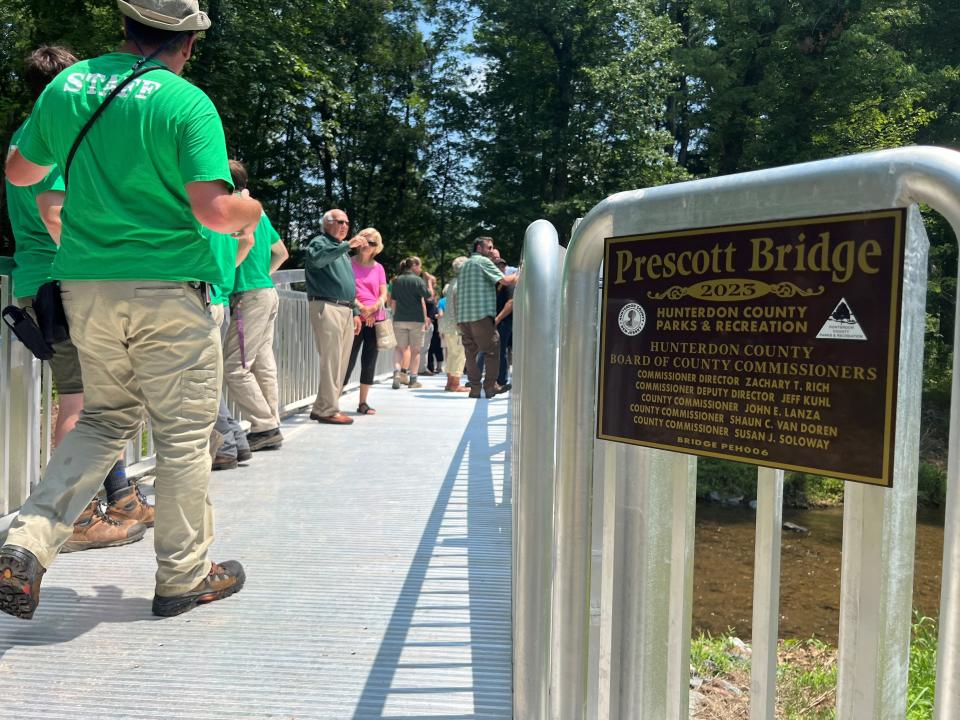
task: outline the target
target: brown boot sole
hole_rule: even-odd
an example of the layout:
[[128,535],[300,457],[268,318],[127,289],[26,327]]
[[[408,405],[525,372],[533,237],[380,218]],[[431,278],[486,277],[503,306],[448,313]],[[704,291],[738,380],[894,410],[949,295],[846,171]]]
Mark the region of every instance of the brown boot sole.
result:
[[68,553],[77,552],[94,549],[101,549],[121,546],[131,544],[140,541],[144,537],[147,527],[143,525],[143,530],[127,538],[108,542],[86,541],[72,541],[68,540],[61,548],[60,553]]
[[0,611],[15,617],[26,620],[32,619],[38,603],[38,597],[34,599],[32,582],[40,582],[39,576],[35,581],[31,574],[30,561],[25,558],[5,554],[0,557]]
[[198,594],[189,594],[180,596],[168,597],[155,596],[152,605],[152,614],[161,617],[172,617],[182,614],[199,606],[227,598],[241,590],[245,581],[245,573],[241,570],[234,584],[221,590]]

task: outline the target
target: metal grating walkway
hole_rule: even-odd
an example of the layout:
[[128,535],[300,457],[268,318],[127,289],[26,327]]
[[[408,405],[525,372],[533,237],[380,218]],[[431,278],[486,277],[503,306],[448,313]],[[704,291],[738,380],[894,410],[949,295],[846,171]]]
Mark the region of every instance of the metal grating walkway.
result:
[[[150,613],[154,564],[150,538],[131,546],[61,556],[45,577],[39,610],[31,623],[0,615],[0,696],[4,718],[248,718],[404,718],[461,720],[511,717],[511,494],[509,466],[509,396],[479,402],[441,391],[444,378],[423,378],[424,389],[394,391],[382,383],[371,390],[370,403],[380,411],[347,428],[320,426],[300,414],[284,423],[285,445],[280,452],[256,454],[246,468],[213,474],[211,488],[219,529],[213,559],[241,559],[249,575],[245,589],[235,597],[172,619],[157,620]],[[344,410],[356,408],[356,392],[344,397]]]

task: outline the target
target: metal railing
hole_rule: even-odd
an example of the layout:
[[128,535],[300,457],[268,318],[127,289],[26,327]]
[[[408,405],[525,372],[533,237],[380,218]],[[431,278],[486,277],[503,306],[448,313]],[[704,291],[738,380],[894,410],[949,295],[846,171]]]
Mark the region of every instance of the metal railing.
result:
[[[53,398],[53,386],[48,365],[35,359],[15,337],[4,323],[0,323],[0,533],[5,531],[12,517],[40,479],[50,453]],[[319,382],[319,360],[309,319],[306,293],[291,289],[291,285],[304,281],[304,270],[288,270],[275,273],[274,278],[280,298],[274,344],[277,361],[280,406],[282,417],[291,414],[313,402]],[[126,456],[128,476],[139,477],[151,471],[157,463],[148,421],[139,437],[127,445]],[[393,370],[393,351],[383,351],[378,356],[377,375],[381,377]],[[9,276],[0,275],[0,308],[11,302]],[[359,382],[359,362],[345,387],[352,388]],[[232,410],[237,418],[243,420],[239,409],[233,406]]]
[[[514,717],[566,720],[687,719],[688,709],[696,473],[696,457],[595,439],[599,305],[598,286],[605,238],[901,207],[909,207],[899,355],[896,445],[892,489],[848,482],[845,487],[837,711],[839,720],[894,718],[905,716],[912,599],[922,355],[928,245],[916,204],[923,202],[942,213],[960,236],[960,153],[937,148],[905,148],[618,194],[597,205],[576,229],[564,261],[559,346],[556,438],[545,439],[551,425],[523,414],[530,401],[529,384],[545,368],[522,369],[514,375],[520,389],[517,458],[556,447],[556,484],[542,489],[541,503],[518,500],[516,528],[525,527],[531,513],[552,502],[554,528],[551,619],[551,631],[548,670],[538,656],[517,661],[536,668],[541,677],[524,677],[526,665],[516,668],[516,688],[527,711]],[[773,719],[776,683],[783,472],[760,467],[755,552],[751,719]],[[935,720],[960,717],[960,328],[956,325]],[[535,635],[523,622],[532,608],[516,607],[517,638]],[[521,566],[524,548],[517,547],[517,583],[531,583]],[[546,709],[538,711],[543,684],[548,684]],[[599,618],[591,618],[591,598],[599,609]],[[518,492],[523,492],[523,475],[518,470]]]
[[[530,225],[526,231],[519,282],[514,295],[513,456],[512,466],[515,480],[513,613],[514,619],[514,718],[545,718],[549,688],[550,588],[552,571],[553,495],[555,458],[557,369],[562,251],[555,228],[547,221],[539,220]],[[525,443],[521,438],[521,432],[529,438]]]

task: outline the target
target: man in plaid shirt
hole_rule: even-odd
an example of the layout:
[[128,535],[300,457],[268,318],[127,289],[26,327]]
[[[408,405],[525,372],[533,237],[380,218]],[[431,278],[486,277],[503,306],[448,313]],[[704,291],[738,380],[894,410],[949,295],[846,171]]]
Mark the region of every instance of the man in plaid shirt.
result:
[[497,382],[500,361],[499,352],[499,335],[495,324],[496,308],[496,292],[498,284],[514,284],[518,278],[516,274],[506,276],[498,269],[490,258],[495,246],[491,237],[478,237],[474,242],[474,252],[461,269],[458,280],[457,301],[458,326],[466,355],[466,367],[470,385],[470,398],[481,397],[481,370],[477,361],[478,353],[484,353],[485,378],[482,384],[484,394],[488,399],[508,390],[510,386],[500,386]]

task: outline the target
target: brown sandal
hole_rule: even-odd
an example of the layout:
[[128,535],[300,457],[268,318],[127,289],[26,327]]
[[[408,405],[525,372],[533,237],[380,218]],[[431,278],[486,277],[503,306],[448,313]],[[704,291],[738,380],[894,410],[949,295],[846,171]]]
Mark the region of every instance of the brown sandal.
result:
[[357,413],[363,415],[369,415],[376,414],[376,410],[371,407],[366,403],[361,403],[357,409]]

